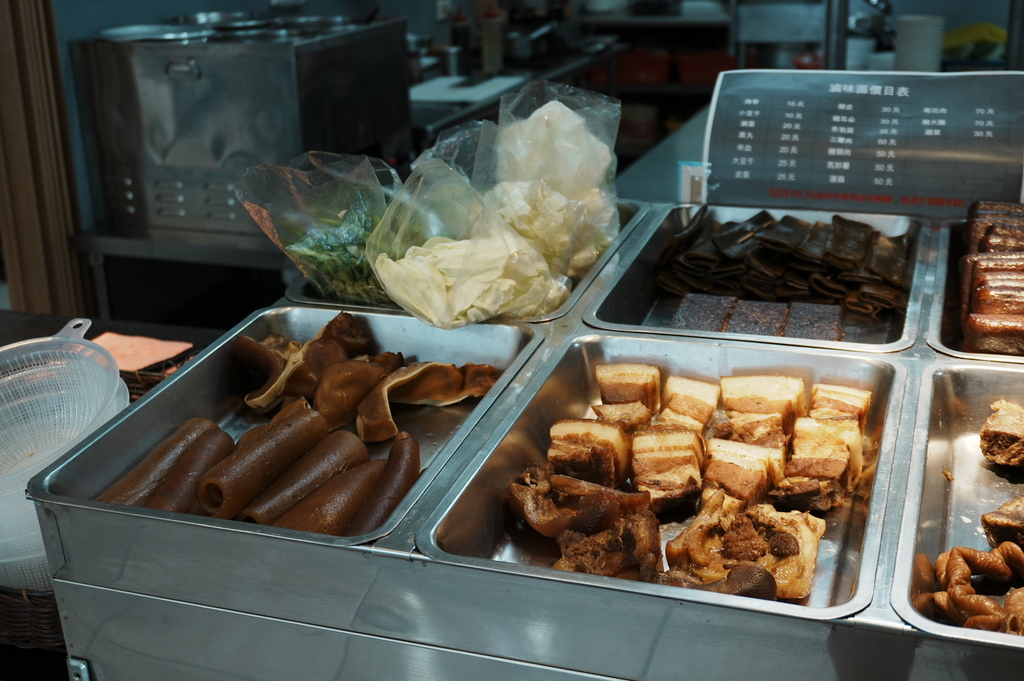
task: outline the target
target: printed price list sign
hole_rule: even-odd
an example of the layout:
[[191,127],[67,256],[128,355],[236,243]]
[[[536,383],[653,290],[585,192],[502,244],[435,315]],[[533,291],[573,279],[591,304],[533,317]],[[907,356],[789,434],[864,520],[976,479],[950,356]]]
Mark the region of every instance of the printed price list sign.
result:
[[960,217],[975,199],[1021,201],[1024,175],[1024,72],[925,73],[749,70],[721,74],[710,111],[704,158],[707,165],[706,202],[715,205],[740,205]]

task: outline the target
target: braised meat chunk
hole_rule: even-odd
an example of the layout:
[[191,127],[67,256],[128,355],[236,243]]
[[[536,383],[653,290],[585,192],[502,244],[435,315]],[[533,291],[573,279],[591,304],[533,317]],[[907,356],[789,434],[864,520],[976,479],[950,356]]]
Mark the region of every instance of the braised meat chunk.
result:
[[658,519],[653,512],[646,511],[621,518],[613,527],[605,531],[590,535],[569,530],[558,537],[558,543],[563,556],[554,564],[555,569],[650,582],[654,580],[660,566],[662,558]]
[[555,473],[549,463],[531,464],[509,484],[509,504],[513,513],[543,535],[554,539],[567,530],[585,533],[601,532],[610,528],[623,517],[648,510],[651,496],[646,492],[629,493]]

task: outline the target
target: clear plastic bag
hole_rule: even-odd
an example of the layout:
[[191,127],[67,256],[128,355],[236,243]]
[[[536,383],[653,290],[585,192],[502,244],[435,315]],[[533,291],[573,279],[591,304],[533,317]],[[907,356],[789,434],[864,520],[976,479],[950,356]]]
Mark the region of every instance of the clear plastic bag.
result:
[[478,176],[479,186],[491,184],[491,193],[504,182],[544,182],[546,196],[557,194],[578,205],[573,219],[562,227],[568,242],[567,251],[560,260],[568,263],[567,276],[577,278],[585,274],[618,234],[619,226],[614,181],[617,165],[614,149],[621,113],[619,100],[594,92],[555,82],[532,81],[518,92],[504,95],[501,99],[498,123],[493,145],[494,157],[492,162],[481,164],[481,170],[491,177]]
[[450,329],[496,317],[524,319],[552,311],[564,302],[569,292],[569,281],[552,273],[543,256],[488,205],[463,175],[438,158],[423,158],[394,197],[366,245],[366,256],[389,297],[423,322],[441,328]]
[[306,152],[284,165],[263,165],[248,168],[237,185],[237,196],[264,233],[285,253],[325,300],[365,304],[385,304],[391,302],[375,275],[365,255],[365,243],[384,215],[389,198],[402,186],[397,172],[382,160],[362,155]]
[[617,162],[613,151],[621,113],[620,100],[560,83],[533,80],[520,91],[502,96],[498,122],[480,121],[463,124],[442,132],[434,146],[417,159],[414,166],[429,158],[441,159],[469,180],[493,209],[543,254],[554,274],[576,279],[584,275],[613,241],[620,229],[614,183]]

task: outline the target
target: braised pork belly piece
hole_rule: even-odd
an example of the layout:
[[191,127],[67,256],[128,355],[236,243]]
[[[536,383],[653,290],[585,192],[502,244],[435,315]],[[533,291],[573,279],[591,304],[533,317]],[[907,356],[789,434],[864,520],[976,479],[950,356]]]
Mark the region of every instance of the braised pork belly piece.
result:
[[698,494],[702,487],[701,473],[704,461],[704,444],[699,434],[685,427],[661,425],[643,429],[633,434],[632,445],[633,484],[636,489],[650,493],[652,511],[659,512],[680,505]]
[[670,376],[665,380],[662,398],[662,408],[659,414],[659,423],[685,426],[699,433],[704,433],[717,407],[721,393],[719,384],[680,376]]
[[652,411],[656,411],[660,408],[661,390],[660,369],[654,365],[638,363],[615,363],[596,366],[595,373],[602,402],[606,404],[614,404],[627,402],[640,401]]
[[782,476],[786,454],[785,449],[754,445],[711,437],[707,442],[707,463],[704,476],[702,495],[702,503],[706,503],[719,489],[748,505],[760,503],[766,500],[769,491]]
[[654,413],[641,401],[612,404],[596,404],[591,406],[599,420],[621,425],[626,431],[630,432],[650,424]]
[[546,458],[553,466],[556,472],[610,487],[620,487],[627,479],[630,472],[630,438],[624,428],[616,423],[610,423],[595,419],[564,419],[555,423],[550,430],[550,444]]

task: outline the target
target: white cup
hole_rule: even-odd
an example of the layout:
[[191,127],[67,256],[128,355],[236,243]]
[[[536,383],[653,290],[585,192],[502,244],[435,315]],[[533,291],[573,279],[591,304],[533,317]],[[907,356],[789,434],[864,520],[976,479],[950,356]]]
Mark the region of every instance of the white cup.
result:
[[846,70],[857,71],[867,70],[869,62],[869,58],[875,49],[876,43],[875,38],[865,37],[849,36],[846,40]]
[[894,70],[895,60],[895,54],[891,51],[885,51],[883,52],[876,52],[869,55],[868,60],[867,70],[874,71],[890,71]]
[[941,70],[943,42],[945,27],[945,17],[932,15],[902,15],[897,18],[895,60],[895,71],[921,71],[932,72]]

